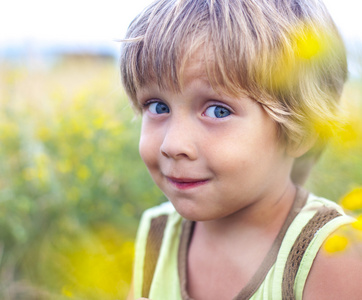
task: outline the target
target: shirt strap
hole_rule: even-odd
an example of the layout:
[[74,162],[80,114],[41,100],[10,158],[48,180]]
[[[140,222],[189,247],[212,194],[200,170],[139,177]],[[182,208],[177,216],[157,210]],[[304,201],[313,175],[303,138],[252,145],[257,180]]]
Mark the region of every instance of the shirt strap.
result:
[[142,297],[148,298],[153,277],[157,263],[159,255],[164,233],[165,228],[167,223],[168,217],[167,215],[161,215],[156,217],[151,220],[149,232],[147,238],[145,255],[144,262],[143,276],[142,293]]
[[282,300],[290,300],[295,299],[294,292],[294,286],[296,278],[297,273],[304,255],[309,245],[319,230],[329,222],[334,219],[342,215],[337,211],[337,210],[325,207],[322,207],[304,227],[300,233],[291,249],[287,259],[283,274],[282,289]]

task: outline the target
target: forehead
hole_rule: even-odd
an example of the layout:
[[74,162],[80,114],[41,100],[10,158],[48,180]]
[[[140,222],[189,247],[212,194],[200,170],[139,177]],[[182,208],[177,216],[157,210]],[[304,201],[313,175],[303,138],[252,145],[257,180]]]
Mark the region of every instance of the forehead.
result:
[[182,61],[178,66],[176,78],[171,78],[170,73],[158,74],[154,76],[149,76],[143,85],[138,89],[137,96],[138,101],[150,92],[157,93],[157,91],[170,91],[178,93],[183,93],[189,86],[196,84],[205,91],[225,97],[230,97],[234,98],[243,97],[249,97],[250,93],[244,88],[240,86],[238,87],[237,92],[233,92],[234,85],[236,85],[234,81],[226,80],[225,81],[223,69],[218,67],[218,60],[216,60],[213,51],[205,47],[199,47],[196,51],[183,54]]
[[204,51],[198,50],[190,56],[185,59],[180,71],[180,86],[181,90],[191,82],[197,79],[198,80],[204,81],[208,84],[210,84],[209,76],[207,68],[207,64],[213,63],[213,58],[211,57],[206,58]]
[[153,94],[157,94],[164,91],[170,91],[176,93],[183,93],[191,87],[195,87],[195,85],[202,88],[208,90],[209,92],[214,91],[209,79],[207,72],[207,69],[205,65],[205,61],[202,57],[198,56],[194,56],[186,61],[184,65],[180,71],[178,78],[178,82],[177,86],[173,84],[173,81],[165,75],[164,82],[163,83],[167,82],[167,84],[159,85],[156,80],[152,79],[147,81],[138,91],[138,101],[144,97],[149,95],[149,93]]
[[[245,86],[236,80],[231,80],[228,76],[227,71],[229,70],[224,66],[220,64],[223,62],[216,58],[216,54],[211,47],[199,47],[196,51],[184,58],[179,71],[179,75],[180,91],[192,82],[196,80],[214,91],[216,94],[232,97],[247,96],[251,96],[249,91],[246,86]],[[243,70],[239,70],[240,74]]]
[[198,49],[192,53],[184,53],[178,64],[177,63],[176,73],[168,72],[160,73],[155,70],[153,72],[149,72],[149,75],[142,85],[140,90],[149,88],[151,86],[157,86],[161,90],[170,90],[178,92],[182,91],[182,90],[192,82],[196,80],[201,81],[206,85],[211,86],[212,80],[209,73],[208,66],[215,63],[212,55],[204,53],[206,51],[202,49]]

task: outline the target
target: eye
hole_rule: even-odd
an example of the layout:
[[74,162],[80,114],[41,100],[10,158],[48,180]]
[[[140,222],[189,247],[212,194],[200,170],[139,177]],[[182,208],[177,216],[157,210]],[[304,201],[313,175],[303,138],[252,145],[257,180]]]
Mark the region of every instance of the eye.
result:
[[162,102],[153,102],[145,105],[148,106],[148,110],[153,114],[162,114],[169,113],[170,111],[169,107],[164,103]]
[[205,112],[205,115],[212,118],[224,118],[230,115],[231,113],[231,111],[223,106],[214,105],[209,107],[208,107]]

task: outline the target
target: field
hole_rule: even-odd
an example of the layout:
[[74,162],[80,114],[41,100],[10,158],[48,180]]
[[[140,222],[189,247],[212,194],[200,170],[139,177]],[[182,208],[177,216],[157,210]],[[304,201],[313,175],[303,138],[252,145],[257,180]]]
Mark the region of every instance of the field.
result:
[[[0,299],[124,299],[128,290],[131,274],[133,251],[133,242],[138,220],[143,210],[164,200],[160,192],[152,183],[139,157],[137,148],[140,120],[136,119],[121,87],[116,63],[112,60],[93,58],[69,58],[59,60],[50,65],[32,64],[26,61],[22,64],[1,63],[0,68],[0,293]],[[362,183],[362,80],[351,80],[347,85],[343,96],[346,119],[341,129],[339,129],[307,182],[307,187],[316,194],[338,201],[352,190],[356,196]],[[360,193],[360,202],[350,209],[356,210],[362,208],[362,197]]]

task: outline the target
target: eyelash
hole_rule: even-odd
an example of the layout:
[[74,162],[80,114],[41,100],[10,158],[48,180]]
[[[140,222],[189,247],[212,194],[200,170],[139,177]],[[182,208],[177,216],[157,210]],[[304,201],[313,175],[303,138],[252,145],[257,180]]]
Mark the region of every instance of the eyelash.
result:
[[[203,115],[207,116],[211,118],[222,119],[227,117],[233,114],[232,110],[229,108],[223,105],[217,104],[213,104],[215,105],[211,105],[208,107],[207,108],[203,114]],[[219,111],[217,112],[221,113],[220,109],[225,111],[223,112],[227,114],[224,116],[216,117],[217,110],[219,107]],[[210,108],[215,108],[213,112],[213,113],[215,116],[215,118],[207,114],[210,112],[208,112]]]
[[158,100],[149,100],[142,104],[142,109],[144,110],[149,109],[149,107],[153,104],[157,103],[162,104],[168,107],[168,105],[162,101]]
[[150,104],[151,106],[151,104],[156,102],[158,101],[150,100],[148,101],[147,101],[143,103],[141,103],[141,107],[144,109],[148,108]]
[[[203,116],[207,116],[211,118],[220,119],[227,117],[233,114],[233,112],[230,108],[225,105],[220,105],[222,104],[214,103],[216,104],[209,105],[202,114]],[[206,114],[207,111],[213,107],[218,108],[218,107],[228,111],[229,113],[229,114],[223,117],[218,118],[216,117],[211,117]],[[168,105],[161,101],[157,100],[149,100],[142,104],[142,109],[144,110],[149,109],[149,108],[152,104],[159,103],[164,105],[170,110],[168,106]]]

